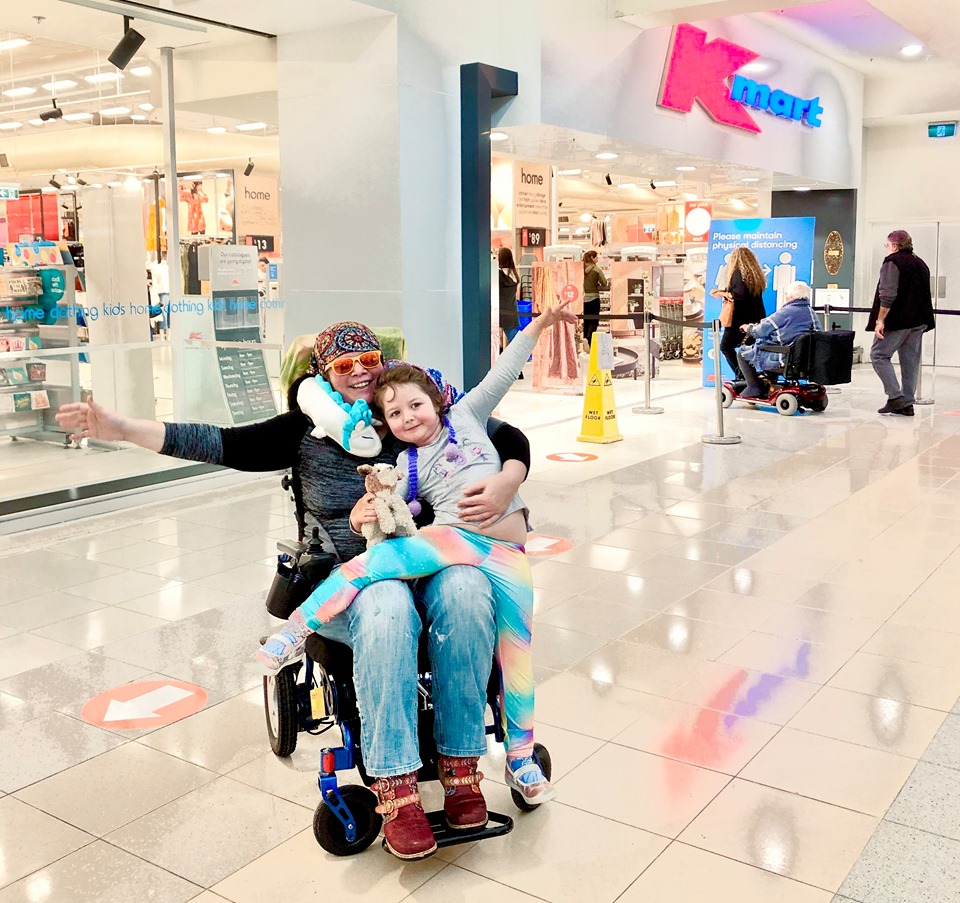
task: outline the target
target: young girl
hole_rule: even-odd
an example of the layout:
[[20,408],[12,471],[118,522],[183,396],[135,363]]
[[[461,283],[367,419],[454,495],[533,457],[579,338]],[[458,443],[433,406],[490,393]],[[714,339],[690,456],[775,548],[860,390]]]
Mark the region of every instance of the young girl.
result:
[[308,635],[348,606],[364,587],[379,580],[420,578],[456,564],[476,566],[489,578],[494,594],[507,747],[506,782],[532,803],[546,802],[555,792],[533,758],[533,684],[530,651],[533,593],[530,567],[522,547],[526,536],[526,507],[516,495],[499,522],[484,528],[462,522],[457,505],[466,484],[500,470],[500,461],[485,432],[484,424],[519,372],[543,330],[561,320],[574,321],[565,304],[539,315],[515,338],[480,384],[452,405],[426,370],[400,363],[380,374],[373,397],[393,435],[411,446],[399,456],[398,465],[404,476],[396,490],[407,499],[423,498],[434,507],[435,521],[416,535],[384,541],[343,565],[319,586],[279,632],[270,637],[253,657],[267,673],[275,673],[302,653]]

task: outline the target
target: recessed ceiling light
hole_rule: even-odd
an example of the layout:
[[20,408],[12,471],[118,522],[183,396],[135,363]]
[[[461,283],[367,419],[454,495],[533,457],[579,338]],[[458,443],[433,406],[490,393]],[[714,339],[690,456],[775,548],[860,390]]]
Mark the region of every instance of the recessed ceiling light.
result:
[[67,178],[67,182],[72,185],[74,185],[78,182],[76,177],[72,175],[68,175]]
[[590,213],[585,212],[580,215],[581,222],[586,223],[590,222],[591,217]]
[[92,183],[89,187],[93,188],[98,189],[103,187],[102,183]]
[[108,187],[121,187],[123,183],[119,181],[109,181],[107,184]]
[[139,77],[144,77],[149,75],[152,73],[152,69],[148,64],[131,68],[127,70],[130,74]]
[[267,124],[262,122],[252,122],[250,123],[241,123],[235,126],[236,129],[240,131],[247,131],[267,128]]
[[76,112],[64,114],[62,118],[67,121],[79,121],[91,119],[93,118],[93,114],[89,112]]
[[29,96],[36,93],[36,88],[27,86],[8,88],[2,92],[4,96],[14,98]]
[[748,183],[754,183],[760,181],[759,177],[743,177],[741,181]]
[[118,107],[113,107],[100,110],[100,115],[110,117],[126,115],[130,113],[130,109],[127,107],[120,106]]
[[0,41],[0,51],[16,49],[25,46],[29,45],[30,41],[23,38],[17,38]]
[[501,131],[492,131],[489,136],[491,141],[496,142],[507,140],[510,138],[509,134]]
[[117,81],[122,77],[120,72],[100,72],[83,77],[85,81],[92,84],[99,84],[113,81]]
[[129,190],[137,190],[140,186],[140,180],[133,175],[129,175],[123,183],[124,187]]
[[217,172],[214,174],[216,178],[217,177],[224,178],[228,177],[228,174],[224,172]]
[[224,127],[220,126],[214,126],[207,129],[208,132],[214,134],[221,134],[226,132],[228,130]]
[[147,117],[142,114],[132,114],[129,118],[133,121],[146,121]]
[[625,188],[637,188],[637,182],[621,182],[618,187],[622,189]]
[[154,109],[154,105],[148,102],[144,103],[138,104],[138,109],[139,109],[145,112],[149,112]]
[[0,122],[0,129],[7,130],[11,130],[19,128],[22,126],[22,123],[17,121],[9,121],[7,122]]
[[810,186],[800,186],[793,189],[796,192],[808,192],[812,190]]
[[901,54],[907,57],[914,57],[920,55],[923,51],[923,45],[919,44],[911,44],[903,47],[900,49]]
[[616,159],[620,156],[617,152],[607,151],[605,152],[600,152],[595,154],[595,159],[606,160],[611,160]]
[[687,165],[681,165],[676,167],[676,170],[682,172],[690,172],[695,171],[698,167]]
[[54,193],[58,191],[58,189],[51,186],[44,186],[40,188],[42,193]]
[[45,124],[45,121],[41,119],[28,119],[28,124],[35,126],[41,126]]
[[564,170],[558,170],[558,176],[565,176],[580,175],[583,171],[580,169],[568,169]]
[[41,85],[43,89],[53,92],[68,89],[76,86],[78,82],[68,79],[64,79],[62,80],[55,80]]

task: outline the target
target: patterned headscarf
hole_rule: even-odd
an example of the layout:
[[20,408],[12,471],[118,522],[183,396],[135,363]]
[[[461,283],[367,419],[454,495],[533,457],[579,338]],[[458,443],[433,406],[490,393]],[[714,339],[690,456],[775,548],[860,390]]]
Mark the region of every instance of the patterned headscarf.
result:
[[382,350],[379,341],[374,333],[363,324],[351,320],[334,324],[318,334],[316,338],[308,372],[314,375],[323,373],[328,365],[337,358],[347,355],[354,355],[373,350]]

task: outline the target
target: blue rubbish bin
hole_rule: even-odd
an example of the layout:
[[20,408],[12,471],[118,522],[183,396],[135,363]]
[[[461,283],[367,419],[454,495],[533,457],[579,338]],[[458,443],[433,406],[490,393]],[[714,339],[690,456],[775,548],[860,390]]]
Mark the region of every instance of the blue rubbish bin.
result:
[[[520,330],[524,329],[531,321],[532,317],[528,315],[532,314],[532,301],[519,300],[517,303],[517,310],[519,315],[518,328]],[[529,316],[524,316],[525,314]]]

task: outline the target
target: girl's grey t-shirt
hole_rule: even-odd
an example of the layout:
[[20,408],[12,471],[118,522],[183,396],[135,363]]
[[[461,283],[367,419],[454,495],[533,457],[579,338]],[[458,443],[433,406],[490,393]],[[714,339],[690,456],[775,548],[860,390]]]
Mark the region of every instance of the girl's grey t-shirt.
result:
[[[455,431],[460,460],[452,462],[445,457],[449,444],[449,432],[445,427],[434,443],[417,449],[418,496],[425,499],[434,507],[436,525],[453,525],[462,524],[457,504],[463,497],[463,489],[478,480],[501,473],[502,467],[500,458],[486,432],[486,423],[493,410],[513,384],[537,341],[525,333],[520,333],[501,355],[482,381],[451,408],[447,416]],[[402,473],[397,490],[403,498],[407,498],[409,451],[405,449],[396,462]],[[518,510],[528,511],[520,495],[515,495],[500,519]]]

